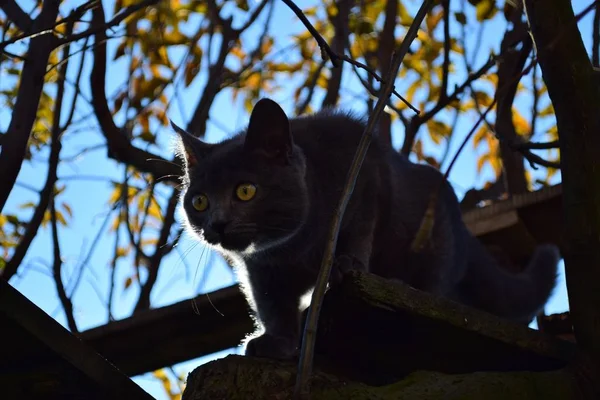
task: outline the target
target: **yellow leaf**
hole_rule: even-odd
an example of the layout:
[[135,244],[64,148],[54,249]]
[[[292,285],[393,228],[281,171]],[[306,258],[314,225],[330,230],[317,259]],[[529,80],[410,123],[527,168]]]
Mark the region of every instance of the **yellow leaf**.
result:
[[433,32],[443,17],[443,11],[441,8],[437,13],[433,14],[434,13],[428,13],[425,20],[427,28],[429,33]]
[[554,115],[554,109],[552,103],[549,103],[548,106],[544,107],[538,114],[538,116],[543,117],[547,116]]
[[124,290],[128,289],[131,285],[133,282],[133,277],[127,277],[124,283]]
[[[130,247],[118,247],[115,255],[117,258],[121,257],[125,257],[129,254],[130,250]],[[129,285],[126,285],[126,289],[127,287]],[[130,279],[132,278],[127,278]]]
[[482,169],[486,162],[488,162],[489,158],[489,154],[485,154],[481,156],[480,156],[477,161],[477,172],[480,173]]
[[61,207],[66,211],[69,216],[70,217],[74,216],[73,215],[72,209],[70,205],[65,202],[63,202],[62,204],[61,202]]
[[400,20],[400,24],[404,26],[409,26],[413,23],[413,19],[408,12],[403,2],[399,1],[398,2],[398,15]]
[[473,94],[474,98],[477,100],[477,104],[481,107],[488,107],[492,104],[493,100],[488,94],[482,91],[474,91]]
[[488,20],[494,17],[494,16],[498,10],[495,3],[495,0],[481,0],[476,6],[476,14],[477,20],[481,22],[485,20]]
[[513,121],[515,128],[516,132],[521,136],[526,136],[530,135],[530,128],[529,124],[525,118],[520,114],[516,108],[513,108],[512,111]]
[[486,126],[481,126],[478,130],[473,137],[473,148],[476,149],[483,140],[488,133],[487,128]]
[[261,45],[261,52],[263,55],[267,55],[271,50],[273,46],[274,42],[274,39],[271,37],[267,37],[266,40],[263,41]]

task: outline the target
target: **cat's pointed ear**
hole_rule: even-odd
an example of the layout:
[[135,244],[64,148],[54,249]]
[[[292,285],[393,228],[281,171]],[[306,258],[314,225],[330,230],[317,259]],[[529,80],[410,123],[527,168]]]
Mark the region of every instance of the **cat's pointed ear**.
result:
[[174,122],[170,120],[171,126],[178,135],[179,140],[177,142],[177,154],[186,164],[188,168],[194,167],[198,162],[198,160],[206,156],[212,147],[212,145],[205,143],[199,139],[178,126]]
[[264,98],[257,102],[251,114],[244,146],[245,150],[259,153],[271,159],[276,159],[287,163],[293,151],[293,141],[290,127],[290,123],[285,113],[277,103],[267,98]]

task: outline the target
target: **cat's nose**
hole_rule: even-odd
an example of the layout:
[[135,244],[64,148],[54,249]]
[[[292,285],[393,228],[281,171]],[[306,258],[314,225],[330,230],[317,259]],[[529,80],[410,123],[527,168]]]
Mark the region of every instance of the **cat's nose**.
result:
[[228,222],[220,220],[216,221],[211,222],[211,228],[215,233],[221,237],[224,235],[226,226],[227,226]]

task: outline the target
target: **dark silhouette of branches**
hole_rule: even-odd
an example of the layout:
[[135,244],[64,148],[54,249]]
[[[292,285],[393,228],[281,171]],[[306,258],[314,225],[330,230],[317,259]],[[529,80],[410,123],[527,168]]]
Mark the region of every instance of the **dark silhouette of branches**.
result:
[[[55,199],[56,195],[53,190],[50,196],[50,217],[53,247],[53,266],[52,270],[59,299],[64,310],[70,330],[75,333],[79,332],[73,314],[73,306],[71,300],[66,293],[61,274],[62,266],[62,262],[60,244],[58,233],[57,217],[55,203]],[[58,86],[55,104],[52,129],[51,133],[52,139],[51,145],[50,168],[54,169],[55,179],[57,167],[60,160],[61,140],[62,132],[60,127],[61,113],[63,104],[64,92],[70,47],[71,46],[67,45],[63,47],[63,53],[62,58],[66,60],[61,66],[58,71]],[[66,35],[72,34],[73,26],[73,21],[67,24]]]
[[108,157],[132,166],[143,172],[150,173],[155,180],[166,176],[165,181],[174,184],[178,183],[177,177],[181,175],[181,164],[177,161],[168,161],[156,155],[140,149],[132,145],[124,131],[115,124],[108,106],[105,89],[106,75],[106,34],[103,28],[105,21],[104,10],[101,3],[92,10],[92,24],[95,35],[96,46],[93,47],[94,63],[90,77],[90,83],[92,94],[92,103],[94,111],[108,146]]
[[[149,6],[156,4],[160,0],[143,0],[138,3],[127,7],[121,11],[110,20],[101,25],[92,24],[91,28],[85,31],[71,35],[67,35],[63,40],[59,40],[59,44],[64,44],[92,36],[101,31],[105,31],[119,24],[131,15]],[[101,8],[101,5],[98,1],[92,0],[92,9]]]
[[17,4],[15,0],[4,0],[0,7],[6,14],[9,20],[11,20],[22,32],[27,33],[31,28],[34,22],[27,13],[23,11],[21,7]]
[[[316,30],[308,20],[299,7],[291,0],[282,0],[295,14],[300,20],[315,39],[319,45],[321,49],[323,59],[330,59],[334,67],[338,67],[340,59],[342,61],[348,62],[368,72],[374,79],[383,84],[387,83],[371,68],[343,54],[344,53],[339,54],[335,53],[320,34]],[[412,110],[417,114],[419,110],[409,103],[405,98],[401,96],[392,88],[392,92]]]
[[[355,0],[337,0],[337,14],[329,19],[334,28],[334,34],[332,42],[332,50],[336,53],[343,54],[345,45],[349,34],[348,30],[349,16],[350,10]],[[338,67],[331,70],[331,76],[328,82],[327,91],[322,103],[321,108],[333,106],[337,103],[339,96],[339,92],[341,85],[343,70],[343,64],[340,64]]]
[[600,149],[600,113],[600,81],[598,72],[591,63],[580,34],[570,1],[566,0],[553,0],[547,1],[525,0],[525,5],[531,34],[535,42],[537,57],[556,114],[561,154],[562,176],[564,203],[564,244],[562,251],[564,257],[571,314],[578,346],[591,358],[593,367],[585,370],[592,382],[600,370],[600,310],[597,306],[600,302],[600,215],[597,208],[600,203],[600,169],[598,165],[598,153]]
[[149,275],[146,281],[142,286],[140,296],[135,307],[134,313],[150,308],[150,294],[158,276],[159,267],[163,257],[171,250],[173,245],[169,246],[168,243],[172,225],[175,221],[174,216],[178,200],[179,191],[174,190],[169,200],[168,206],[166,210],[159,236],[154,253],[150,258],[148,268]]
[[317,42],[321,50],[322,58],[326,60],[329,59],[334,67],[338,67],[340,65],[340,61],[341,57],[333,51],[329,45],[326,41],[312,25],[299,7],[291,0],[282,0],[294,13],[300,20],[310,33]]
[[[495,96],[498,105],[496,115],[496,121],[495,128],[497,137],[500,138],[500,147],[504,169],[508,185],[507,189],[510,194],[522,193],[527,191],[527,185],[523,156],[510,148],[509,143],[514,143],[519,139],[513,120],[513,105],[520,79],[515,80],[514,76],[520,76],[532,48],[532,42],[530,36],[526,32],[526,26],[521,20],[521,11],[513,10],[511,18],[515,28],[506,32],[501,44],[502,58],[498,70],[498,86]],[[516,43],[521,43],[521,50],[514,49]]]
[[[41,35],[31,39],[27,55],[23,67],[16,101],[12,113],[11,121],[2,141],[2,150],[0,154],[0,170],[2,174],[0,178],[0,212],[1,212],[13,187],[25,156],[28,141],[36,115],[37,108],[43,87],[47,64],[49,56],[54,47],[54,37],[50,35]],[[42,10],[38,17],[33,21],[32,29],[51,29],[58,14],[59,0],[48,0],[43,3]]]
[[[379,73],[383,76],[389,70],[392,60],[392,56],[396,46],[396,39],[395,35],[396,23],[398,12],[398,2],[394,1],[387,1],[384,12],[385,16],[384,24],[379,36],[379,42],[377,54]],[[385,112],[379,120],[378,127],[378,134],[382,141],[391,145],[391,116]]]

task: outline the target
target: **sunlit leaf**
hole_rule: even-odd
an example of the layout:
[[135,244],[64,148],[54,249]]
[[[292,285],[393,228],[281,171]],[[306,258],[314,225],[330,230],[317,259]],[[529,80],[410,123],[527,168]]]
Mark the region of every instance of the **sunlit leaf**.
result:
[[498,10],[496,6],[495,0],[481,0],[476,6],[476,16],[478,21],[482,21],[487,20],[493,18]]

